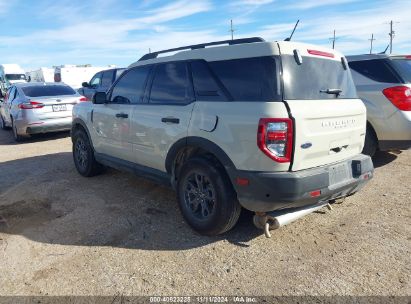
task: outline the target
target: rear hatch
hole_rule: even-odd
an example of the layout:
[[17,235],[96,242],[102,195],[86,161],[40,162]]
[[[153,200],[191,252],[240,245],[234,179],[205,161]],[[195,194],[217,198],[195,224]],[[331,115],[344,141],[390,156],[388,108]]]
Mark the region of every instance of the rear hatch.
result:
[[305,44],[285,42],[279,42],[283,69],[284,99],[289,108],[290,114],[294,121],[294,150],[291,170],[296,171],[331,164],[351,157],[360,154],[364,144],[366,125],[366,109],[362,102],[357,96],[356,90],[345,58],[341,53],[325,48]]

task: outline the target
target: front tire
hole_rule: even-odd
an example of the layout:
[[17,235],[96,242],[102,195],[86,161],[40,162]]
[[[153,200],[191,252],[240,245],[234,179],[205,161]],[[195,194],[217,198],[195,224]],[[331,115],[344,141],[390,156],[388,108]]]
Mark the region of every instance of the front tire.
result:
[[2,130],[6,130],[8,129],[5,123],[3,116],[0,114],[0,127]]
[[99,174],[103,171],[103,166],[97,162],[94,156],[94,151],[87,134],[84,130],[76,130],[73,135],[73,158],[76,168],[80,175],[87,177],[91,177]]
[[179,206],[184,218],[192,228],[201,234],[210,236],[221,234],[233,228],[238,221],[241,211],[241,207],[236,197],[235,192],[225,171],[217,166],[213,161],[201,158],[193,158],[185,163],[181,169],[177,183],[177,193]]

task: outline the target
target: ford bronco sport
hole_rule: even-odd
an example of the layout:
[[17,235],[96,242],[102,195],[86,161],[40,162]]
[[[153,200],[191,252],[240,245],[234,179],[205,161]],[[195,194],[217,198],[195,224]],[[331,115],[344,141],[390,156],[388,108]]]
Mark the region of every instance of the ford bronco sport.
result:
[[[255,212],[261,217],[277,210],[289,212],[326,203],[352,194],[359,190],[374,174],[371,158],[362,154],[366,127],[366,109],[357,95],[345,57],[336,51],[316,46],[291,42],[266,42],[260,38],[248,38],[190,46],[147,54],[130,66],[106,93],[96,93],[92,103],[78,104],[73,111],[72,137],[74,162],[79,174],[89,177],[100,173],[103,166],[125,169],[170,185],[176,190],[180,209],[187,222],[198,232],[208,235],[216,235],[229,230],[236,224],[242,207]],[[159,56],[169,52],[176,54],[168,56]]]

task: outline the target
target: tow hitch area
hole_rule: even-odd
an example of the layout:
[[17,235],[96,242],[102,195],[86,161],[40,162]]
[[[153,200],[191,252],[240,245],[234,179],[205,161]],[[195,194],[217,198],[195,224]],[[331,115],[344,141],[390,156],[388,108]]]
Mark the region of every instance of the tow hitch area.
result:
[[322,203],[312,206],[293,209],[283,210],[270,212],[266,213],[256,212],[253,218],[254,225],[259,229],[264,230],[264,233],[267,238],[271,237],[270,229],[271,230],[277,229],[290,223],[302,217],[320,209],[326,206],[329,210],[333,210],[331,206],[328,202],[326,203]]

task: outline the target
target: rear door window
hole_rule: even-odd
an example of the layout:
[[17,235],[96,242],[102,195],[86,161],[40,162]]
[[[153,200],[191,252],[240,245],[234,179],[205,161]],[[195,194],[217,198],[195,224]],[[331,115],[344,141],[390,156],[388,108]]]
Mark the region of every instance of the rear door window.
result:
[[275,57],[258,57],[254,58],[248,58],[210,62],[209,65],[212,71],[218,78],[231,96],[232,100],[237,101],[270,101],[281,100],[281,95],[278,74],[279,76],[278,59]]
[[111,91],[111,97],[110,99],[111,103],[130,104],[134,104],[141,103],[143,95],[145,90],[147,78],[150,71],[151,67],[147,66],[140,67],[134,68],[130,70],[120,78]]
[[150,96],[149,102],[153,104],[185,104],[189,103],[191,94],[190,90],[191,86],[189,82],[187,70],[187,64],[184,62],[179,62],[175,63],[160,64],[156,66]]
[[[338,98],[342,99],[357,98],[356,89],[352,79],[351,73],[349,69],[345,69],[341,61],[303,56],[302,64],[298,64],[293,55],[282,55],[283,71],[284,95],[285,99],[294,100],[298,99],[305,100],[312,100],[333,99]],[[327,90],[341,90],[340,95],[326,93]]]
[[198,101],[225,101],[228,99],[218,83],[216,78],[212,74],[206,62],[204,61],[192,61],[191,64],[191,68],[193,79],[194,89],[197,102]]
[[115,70],[110,70],[109,71],[105,71],[103,74],[101,82],[101,87],[104,88],[109,88],[111,86],[113,79]]
[[374,81],[384,83],[396,83],[400,82],[400,81],[393,70],[389,65],[386,59],[373,59],[371,60],[355,61],[349,62],[350,68],[364,76]]

